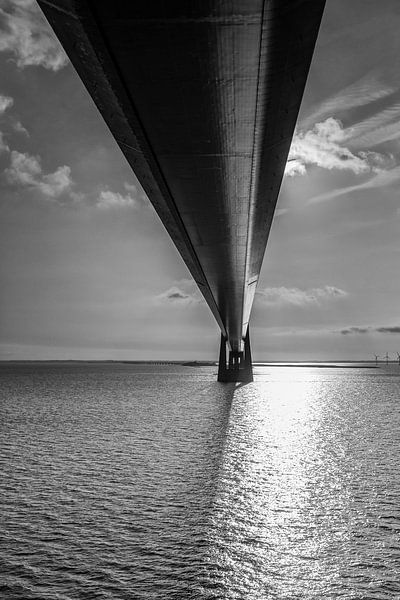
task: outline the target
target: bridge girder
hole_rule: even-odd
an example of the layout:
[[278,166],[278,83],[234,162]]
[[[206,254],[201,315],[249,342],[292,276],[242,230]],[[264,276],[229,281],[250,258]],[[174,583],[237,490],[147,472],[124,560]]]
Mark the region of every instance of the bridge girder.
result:
[[325,0],[182,0],[130,2],[123,0],[38,0],[42,9],[171,237],[209,306],[231,351],[242,352],[258,279],[288,154],[324,7]]

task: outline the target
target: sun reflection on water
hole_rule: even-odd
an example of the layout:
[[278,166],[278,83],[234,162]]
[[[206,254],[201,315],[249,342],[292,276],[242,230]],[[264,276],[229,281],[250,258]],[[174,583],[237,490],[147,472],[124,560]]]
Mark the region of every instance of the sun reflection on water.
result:
[[[328,402],[327,391],[331,387],[316,369],[281,368],[277,378],[273,373],[269,379],[235,389],[225,449],[219,476],[219,485],[214,510],[214,521],[211,530],[214,557],[209,560],[220,567],[213,574],[226,598],[317,598],[321,598],[340,575],[340,554],[351,536],[351,523],[357,516],[351,505],[351,489],[352,469],[346,458],[348,441],[341,428],[341,420],[335,411],[335,398],[331,395]],[[336,561],[329,560],[334,553],[340,553]]]

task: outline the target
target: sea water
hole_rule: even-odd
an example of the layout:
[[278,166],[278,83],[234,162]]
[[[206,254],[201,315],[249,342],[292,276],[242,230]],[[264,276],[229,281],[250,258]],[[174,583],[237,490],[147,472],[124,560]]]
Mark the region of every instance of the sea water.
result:
[[254,384],[217,384],[216,368],[108,363],[1,364],[0,501],[0,597],[7,599],[225,600],[400,599],[400,367],[380,365],[378,369],[271,366],[256,367]]

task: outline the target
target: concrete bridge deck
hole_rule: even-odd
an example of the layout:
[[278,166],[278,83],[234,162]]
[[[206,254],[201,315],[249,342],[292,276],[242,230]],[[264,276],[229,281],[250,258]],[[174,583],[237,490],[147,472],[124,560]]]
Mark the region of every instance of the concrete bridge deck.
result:
[[38,0],[41,7],[180,253],[214,315],[230,351],[230,371],[242,371],[242,378],[250,378],[251,366],[243,355],[251,309],[283,174],[324,7],[325,0],[170,0],[166,1],[88,0]]

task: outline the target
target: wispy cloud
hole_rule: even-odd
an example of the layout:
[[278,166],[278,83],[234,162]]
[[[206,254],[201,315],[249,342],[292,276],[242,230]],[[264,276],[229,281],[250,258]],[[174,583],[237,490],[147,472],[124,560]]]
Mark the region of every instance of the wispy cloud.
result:
[[37,4],[34,0],[2,0],[0,11],[0,50],[9,54],[14,58],[18,67],[23,68],[29,66],[41,66],[50,70],[57,71],[67,64],[67,58],[62,48],[49,27]]
[[382,84],[375,76],[368,74],[324,101],[320,104],[307,116],[301,121],[300,127],[303,131],[313,127],[316,122],[328,116],[335,115],[339,116],[348,111],[354,108],[367,105],[384,98],[388,96],[393,92],[393,88]]
[[400,136],[400,128],[399,124],[400,114],[400,103],[397,102],[374,115],[355,124],[348,128],[345,133],[348,142],[351,147],[364,148],[374,147],[388,141],[397,140]]
[[[357,151],[350,149],[351,145],[356,146],[357,138],[353,141],[352,136],[366,130],[367,124],[344,129],[340,121],[331,117],[321,123],[317,123],[312,129],[305,132],[297,132],[294,136],[285,173],[290,176],[306,174],[308,166],[313,165],[330,170],[335,169],[352,171],[356,175],[369,175],[368,179],[353,185],[331,190],[310,199],[309,203],[321,202],[357,191],[391,185],[398,182],[400,178],[400,167],[395,165],[395,157],[390,153],[385,154],[370,150],[358,149]],[[378,123],[383,123],[390,113],[384,111],[385,115],[369,119],[372,128]],[[399,127],[396,123],[392,125],[396,130],[396,136],[400,136]],[[382,133],[383,127],[376,129],[382,140]],[[375,134],[371,130],[371,142]],[[384,134],[388,137],[388,131]]]
[[0,94],[0,115],[4,114],[5,111],[13,105],[14,101],[12,97]]
[[386,123],[398,118],[400,111],[400,103],[396,102],[373,114],[367,118],[356,123],[346,129],[346,137],[352,139],[356,140],[362,135],[381,126]]
[[329,170],[335,169],[344,170],[349,170],[356,174],[368,173],[375,168],[381,168],[387,161],[385,156],[375,152],[362,152],[355,154],[345,145],[346,139],[346,133],[340,121],[331,117],[322,122],[315,124],[313,128],[307,131],[299,131],[294,135],[290,150],[289,157],[285,173],[290,176],[305,174],[308,166],[314,165]]
[[348,293],[342,289],[332,286],[325,286],[321,288],[302,289],[294,287],[290,288],[284,287],[268,287],[261,290],[257,291],[256,296],[258,300],[267,305],[272,307],[295,306],[299,307],[316,306],[339,299],[346,297]]
[[[400,139],[400,113],[399,90],[381,83],[375,75],[369,74],[323,102],[317,107],[301,122],[293,140],[285,173],[290,176],[305,175],[309,166],[313,165],[330,170],[347,170],[364,177],[360,183],[328,191],[311,199],[310,203],[318,202],[342,196],[360,190],[389,186],[399,181],[400,173],[395,156],[391,151],[383,153],[375,151],[375,147],[387,142]],[[363,115],[369,112],[369,116],[358,121],[345,128],[338,117],[342,117],[347,121],[353,121],[357,112],[352,109],[364,106]],[[326,117],[325,121],[318,121]]]
[[374,327],[370,326],[366,327],[353,326],[340,330],[339,333],[343,335],[362,335],[370,333],[396,334],[400,334],[400,325],[396,325],[392,326],[384,326]]
[[309,200],[310,204],[326,201],[338,197],[354,192],[356,192],[368,189],[378,188],[392,185],[400,181],[400,165],[389,170],[377,172],[368,180],[358,184],[341,188],[334,189],[314,197]]
[[13,184],[38,190],[44,195],[50,198],[56,198],[70,189],[73,183],[71,176],[71,169],[67,166],[60,166],[53,173],[45,174],[42,169],[40,157],[36,156],[32,156],[26,153],[21,153],[17,151],[12,151],[10,166],[5,170],[5,174],[9,182]]
[[289,212],[290,211],[286,208],[277,208],[274,213],[274,217],[279,217]]

